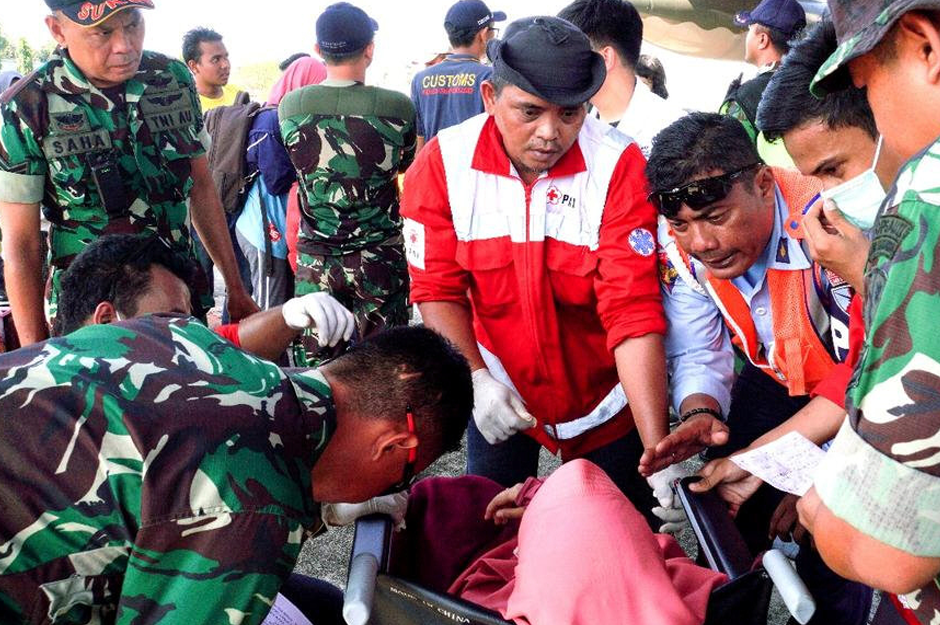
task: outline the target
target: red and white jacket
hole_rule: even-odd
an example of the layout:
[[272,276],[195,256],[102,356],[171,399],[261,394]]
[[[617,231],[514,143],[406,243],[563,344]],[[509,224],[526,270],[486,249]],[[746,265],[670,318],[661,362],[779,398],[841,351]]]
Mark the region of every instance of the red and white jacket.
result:
[[657,214],[646,198],[645,161],[638,147],[625,135],[594,119],[587,118],[575,144],[552,169],[528,186],[519,178],[507,157],[495,122],[485,113],[444,131],[427,144],[407,173],[401,205],[413,303],[444,301],[473,305],[475,337],[492,376],[517,390],[540,425],[527,432],[553,452],[560,448],[564,457],[576,457],[615,440],[632,429],[633,423],[611,351],[626,339],[666,331],[658,283],[655,237]]

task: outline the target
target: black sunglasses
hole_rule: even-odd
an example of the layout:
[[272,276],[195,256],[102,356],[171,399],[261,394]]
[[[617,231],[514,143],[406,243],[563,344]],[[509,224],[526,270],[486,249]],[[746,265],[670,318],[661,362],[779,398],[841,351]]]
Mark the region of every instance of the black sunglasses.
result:
[[665,191],[651,193],[648,197],[649,201],[663,214],[668,217],[676,216],[683,204],[694,210],[700,210],[706,206],[723,199],[729,194],[736,180],[744,173],[763,164],[758,162],[727,173],[690,182],[684,185]]
[[[401,480],[382,493],[382,495],[394,494],[409,489],[417,479],[416,471],[417,445],[409,449],[409,453],[406,464],[403,471],[403,476]],[[412,409],[409,406],[406,413],[408,431],[411,435],[416,433],[414,417]]]

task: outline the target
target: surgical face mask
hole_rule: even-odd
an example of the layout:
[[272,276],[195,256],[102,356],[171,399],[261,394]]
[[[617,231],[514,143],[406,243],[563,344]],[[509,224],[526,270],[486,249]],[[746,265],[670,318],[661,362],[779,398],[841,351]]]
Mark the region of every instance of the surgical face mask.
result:
[[873,225],[880,207],[887,194],[874,170],[879,158],[882,145],[882,137],[879,137],[873,164],[870,168],[861,174],[830,189],[820,192],[822,197],[833,201],[848,221],[863,230],[869,230]]

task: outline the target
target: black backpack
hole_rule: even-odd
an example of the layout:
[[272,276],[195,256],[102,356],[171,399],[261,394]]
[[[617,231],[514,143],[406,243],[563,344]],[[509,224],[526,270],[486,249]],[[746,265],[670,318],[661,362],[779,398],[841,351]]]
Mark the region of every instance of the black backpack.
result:
[[215,107],[205,114],[205,125],[212,142],[208,155],[208,166],[226,214],[239,214],[244,206],[246,193],[258,172],[250,170],[246,160],[248,134],[252,127],[255,117],[266,107],[256,102],[248,101],[247,93],[241,92],[233,105]]

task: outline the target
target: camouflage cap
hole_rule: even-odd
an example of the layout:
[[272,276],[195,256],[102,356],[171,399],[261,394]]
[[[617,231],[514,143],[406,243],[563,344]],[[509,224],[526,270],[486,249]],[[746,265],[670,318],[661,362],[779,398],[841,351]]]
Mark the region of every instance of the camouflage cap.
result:
[[45,0],[48,7],[54,11],[61,11],[71,21],[82,26],[88,27],[95,26],[106,20],[115,13],[125,9],[142,8],[153,9],[154,5],[152,0],[102,0],[95,2],[88,0]]
[[851,85],[847,72],[847,62],[873,50],[897,20],[904,14],[915,9],[940,8],[940,0],[827,0],[837,35],[839,45],[835,52],[823,63],[810,85],[811,92],[818,97],[824,97],[828,92],[841,90]]

